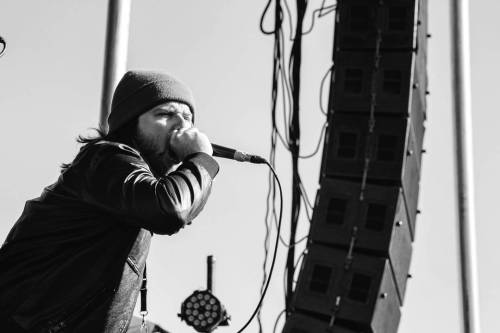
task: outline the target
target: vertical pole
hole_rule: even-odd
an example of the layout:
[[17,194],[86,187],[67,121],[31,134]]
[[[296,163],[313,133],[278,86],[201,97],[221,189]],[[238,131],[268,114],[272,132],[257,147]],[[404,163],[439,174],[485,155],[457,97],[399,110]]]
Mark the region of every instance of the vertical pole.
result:
[[213,288],[213,268],[215,261],[213,257],[213,255],[209,255],[208,257],[207,255],[207,290],[211,292],[212,292]]
[[459,246],[463,320],[463,333],[480,333],[476,252],[475,210],[474,195],[473,164],[472,139],[471,104],[470,50],[469,35],[469,0],[451,0],[452,62],[452,73],[455,129],[456,179],[458,200],[459,234]]
[[107,133],[108,128],[107,120],[110,109],[112,96],[114,90],[118,82],[126,70],[129,28],[131,4],[131,0],[109,0],[108,7],[106,38],[103,77],[103,81],[101,103],[101,110],[99,124],[99,128]]

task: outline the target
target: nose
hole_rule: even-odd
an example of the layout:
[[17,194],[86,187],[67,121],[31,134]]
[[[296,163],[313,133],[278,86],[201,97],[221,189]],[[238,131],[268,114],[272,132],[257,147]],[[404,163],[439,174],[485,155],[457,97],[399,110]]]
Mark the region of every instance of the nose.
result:
[[188,129],[188,128],[192,127],[192,125],[191,121],[184,118],[182,114],[178,113],[177,113],[174,118],[176,123],[175,122],[175,127],[179,129]]

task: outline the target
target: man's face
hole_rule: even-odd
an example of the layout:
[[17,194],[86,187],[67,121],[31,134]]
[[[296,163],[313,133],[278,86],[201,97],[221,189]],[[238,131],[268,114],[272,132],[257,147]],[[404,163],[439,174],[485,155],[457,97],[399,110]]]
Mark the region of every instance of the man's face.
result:
[[170,140],[172,133],[176,130],[189,128],[193,126],[192,122],[193,118],[190,108],[186,104],[178,102],[166,102],[166,103],[158,105],[143,114],[138,118],[137,131],[137,144],[139,149],[155,172],[162,174],[169,172],[171,168],[180,162],[172,154],[170,150]]

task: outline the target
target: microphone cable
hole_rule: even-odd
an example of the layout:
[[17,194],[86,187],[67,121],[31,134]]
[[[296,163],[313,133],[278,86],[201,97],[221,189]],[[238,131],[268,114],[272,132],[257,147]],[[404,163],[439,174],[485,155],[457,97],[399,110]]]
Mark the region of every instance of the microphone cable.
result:
[[255,317],[262,305],[262,303],[267,292],[271,279],[275,264],[279,242],[282,219],[283,203],[283,196],[281,184],[278,176],[275,170],[271,164],[266,160],[262,163],[264,163],[269,167],[273,174],[274,178],[278,185],[280,200],[279,219],[277,228],[277,232],[273,255],[268,277],[264,288],[262,292],[258,303],[254,311],[251,316],[241,329],[236,332],[240,333],[244,331]]

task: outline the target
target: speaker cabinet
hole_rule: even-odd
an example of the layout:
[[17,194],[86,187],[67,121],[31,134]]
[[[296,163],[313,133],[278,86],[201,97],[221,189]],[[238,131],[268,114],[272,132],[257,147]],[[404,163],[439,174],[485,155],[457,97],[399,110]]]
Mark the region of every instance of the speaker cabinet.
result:
[[358,329],[353,329],[344,327],[334,324],[333,327],[329,327],[329,321],[323,320],[310,316],[303,314],[295,313],[288,317],[284,327],[282,333],[368,333],[368,330]]
[[[379,68],[376,72],[375,83],[375,103],[374,110],[375,114],[387,114],[407,116],[412,112],[418,112],[423,114],[414,116],[425,120],[425,96],[427,85],[424,56],[413,52],[396,52],[392,53],[381,53]],[[332,105],[334,113],[369,113],[373,103],[372,96],[372,79],[374,72],[375,52],[336,52],[334,57],[335,67],[332,89],[333,98]],[[410,109],[412,95],[418,95],[421,99],[422,108],[416,109]]]
[[360,183],[345,181],[334,179],[324,179],[318,192],[309,237],[313,242],[348,248],[352,237],[354,228],[356,228],[354,251],[361,251],[380,256],[388,257],[395,276],[397,290],[401,304],[403,302],[412,251],[412,239],[409,219],[404,199],[403,190],[399,187],[388,187],[372,185],[367,185],[364,194],[364,199],[360,202]]
[[371,140],[367,140],[369,116],[357,115],[334,114],[331,121],[333,126],[327,130],[323,155],[320,180],[324,178],[345,178],[358,181],[362,179],[365,166],[365,155],[367,147],[371,152],[371,160],[368,166],[367,178],[369,182],[385,183],[402,186],[405,202],[410,220],[410,226],[413,236],[415,228],[415,218],[417,211],[419,188],[421,149],[416,146],[415,137],[412,127],[408,119],[385,117],[377,117]]
[[403,184],[418,184],[421,154],[421,150],[416,147],[413,131],[408,118],[378,117],[375,120],[374,132],[368,137],[369,116],[361,115],[333,114],[331,124],[327,132],[322,165],[322,176],[333,177],[339,177],[362,178],[365,166],[366,149],[370,149],[370,160],[367,178],[377,180],[385,180],[399,182],[403,179]]
[[[364,329],[371,333],[396,333],[400,318],[400,304],[388,259],[363,255],[356,252],[349,267],[346,271],[345,263],[348,252],[344,250],[331,248],[313,244],[304,260],[294,295],[293,307],[297,311],[304,310],[327,317],[334,315],[337,321],[349,323],[350,327],[356,327]],[[339,296],[341,301],[336,302]]]
[[379,1],[369,0],[345,0],[337,2],[337,15],[335,39],[335,44],[336,50],[364,49],[374,49],[377,37],[377,29],[381,30],[381,49],[401,49],[410,50],[415,48],[416,42],[414,35],[417,8],[415,0],[384,0],[383,5],[379,5]]

